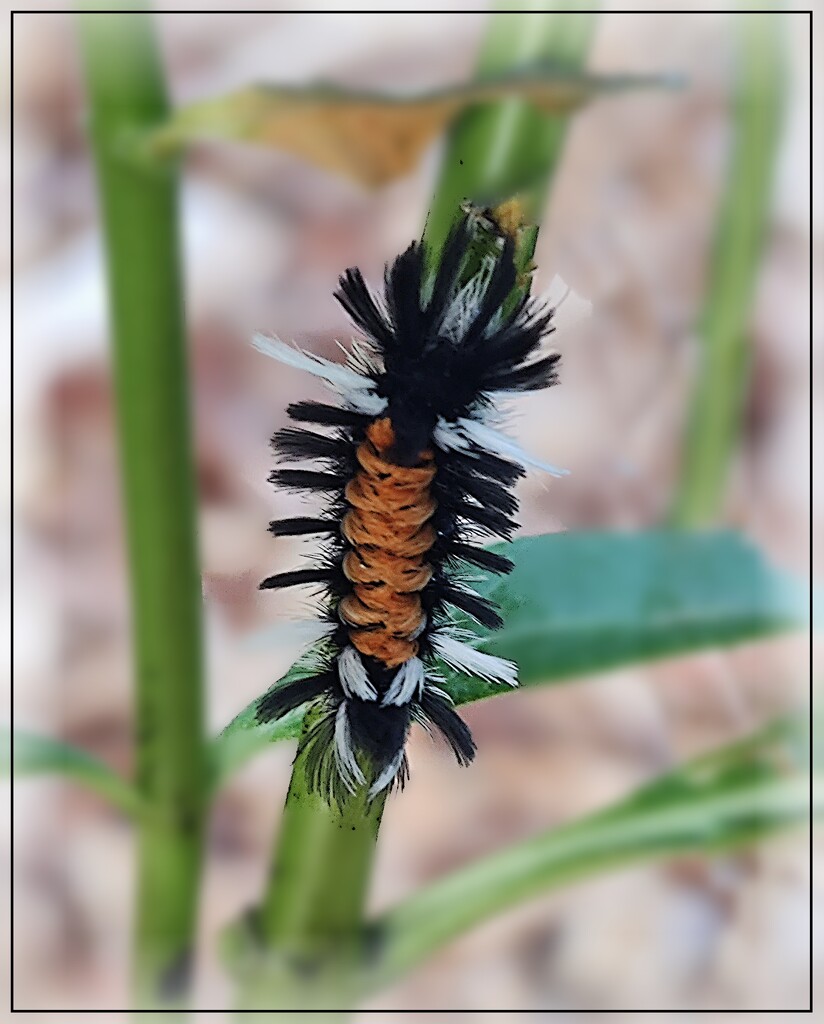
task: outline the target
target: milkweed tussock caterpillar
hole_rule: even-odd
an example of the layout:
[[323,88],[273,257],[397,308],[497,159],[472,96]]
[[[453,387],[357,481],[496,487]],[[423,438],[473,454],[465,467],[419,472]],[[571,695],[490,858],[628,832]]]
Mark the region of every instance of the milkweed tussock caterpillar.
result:
[[257,720],[270,721],[311,700],[316,706],[304,743],[310,780],[315,789],[337,802],[365,787],[369,799],[409,777],[404,745],[412,721],[441,732],[461,765],[470,763],[476,751],[472,736],[439,683],[435,661],[496,684],[517,686],[516,664],[477,650],[454,624],[450,609],[458,609],[491,630],[503,624],[496,608],[470,588],[468,575],[476,568],[507,574],[511,561],[477,544],[485,538],[511,538],[517,502],[510,489],[532,463],[557,476],[565,472],[534,459],[498,429],[500,401],[519,393],[548,387],[556,382],[559,356],[544,346],[553,328],[553,308],[524,296],[506,307],[516,282],[513,240],[504,236],[468,282],[461,279],[473,238],[470,220],[465,217],[449,237],[435,278],[425,286],[425,251],[415,242],[387,268],[382,300],[370,293],[359,270],[347,269],[335,295],[364,337],[354,343],[346,365],[336,364],[271,338],[255,337],[256,348],[282,362],[322,378],[337,395],[340,404],[300,401],[287,408],[293,421],[322,428],[288,427],[277,431],[271,442],[283,463],[311,460],[315,468],[277,468],[269,478],[279,486],[327,495],[321,515],[277,520],[269,525],[274,536],[323,535],[322,555],[309,567],[273,575],[260,583],[263,590],[310,583],[323,591],[325,613],[317,626],[312,675],[269,690],[257,703]]

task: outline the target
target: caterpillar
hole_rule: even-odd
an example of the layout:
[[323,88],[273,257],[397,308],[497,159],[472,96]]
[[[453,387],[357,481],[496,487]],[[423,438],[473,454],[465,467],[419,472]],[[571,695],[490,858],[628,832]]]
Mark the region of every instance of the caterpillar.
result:
[[269,356],[322,379],[338,397],[338,404],[301,400],[287,407],[290,419],[305,426],[282,427],[272,438],[273,448],[283,463],[311,460],[314,468],[275,468],[269,480],[282,487],[326,496],[321,515],[274,520],[268,529],[276,537],[318,535],[325,538],[313,565],[265,578],[261,590],[313,584],[324,596],[324,610],[315,637],[323,640],[312,675],[270,689],[258,702],[255,716],[264,723],[310,701],[316,706],[304,743],[310,783],[317,791],[338,802],[365,788],[369,800],[409,778],[405,741],[413,721],[442,734],[460,764],[469,765],[477,750],[469,729],[455,711],[435,667],[438,659],[454,669],[502,685],[517,686],[515,663],[477,650],[454,622],[454,608],[491,630],[503,625],[495,605],[472,590],[466,574],[478,569],[503,574],[512,570],[512,561],[477,544],[485,538],[510,539],[516,527],[514,485],[530,463],[559,476],[565,471],[532,458],[498,429],[503,399],[556,384],[559,355],[545,349],[555,310],[524,293],[512,300],[518,277],[513,239],[498,236],[494,251],[470,274],[473,235],[471,219],[465,216],[450,233],[437,271],[428,277],[425,245],[415,242],[386,268],[383,298],[373,295],[357,267],[346,270],[334,295],[360,333],[345,364],[337,364],[269,337],[255,335],[254,346]]

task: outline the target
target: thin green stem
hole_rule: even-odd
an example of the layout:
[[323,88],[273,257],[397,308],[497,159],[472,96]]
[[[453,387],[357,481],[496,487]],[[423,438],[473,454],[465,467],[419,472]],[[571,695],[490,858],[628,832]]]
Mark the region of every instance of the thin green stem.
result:
[[[379,801],[368,810],[357,800],[341,811],[330,807],[307,787],[305,753],[300,748],[295,763],[269,886],[254,925],[268,954],[241,985],[241,1003],[244,1008],[344,1005],[363,935],[364,908],[383,808]],[[547,120],[518,101],[506,101],[475,109],[459,123],[447,143],[443,175],[428,219],[425,237],[434,267],[462,198],[468,194],[474,199],[500,188],[504,198],[527,180],[534,186],[537,170],[529,158],[538,138],[549,140],[539,146],[541,157],[538,173],[546,183],[553,170],[564,133],[558,122],[547,128]],[[479,63],[478,76],[490,75],[535,60],[556,58],[563,67],[579,66],[591,34],[591,18],[575,16],[575,31],[561,18],[538,13],[527,16],[494,15]],[[316,973],[310,986],[296,984],[296,965],[314,960],[316,971],[329,964],[325,982]],[[460,160],[471,151],[465,174]],[[533,5],[537,13],[552,5]],[[574,62],[569,58],[572,47],[577,55]]]
[[190,438],[182,290],[178,251],[177,175],[173,166],[152,169],[134,164],[126,154],[132,136],[165,120],[168,110],[163,71],[149,15],[142,13],[113,14],[82,12],[77,17],[88,90],[107,262],[111,332],[131,587],[136,697],[138,786],[152,813],[140,824],[135,942],[135,999],[141,1007],[174,1001],[185,991],[195,926],[201,862],[206,772],[203,720],[200,581],[197,557],[193,463]]
[[786,85],[785,46],[783,19],[769,14],[753,14],[734,18],[738,31],[738,75],[734,111],[734,137],[726,190],[721,209],[709,273],[709,287],[699,333],[703,345],[684,450],[680,486],[671,518],[676,526],[705,526],[718,518],[724,502],[730,466],[739,438],[750,361],[747,329],[770,211],[770,197],[780,137]]

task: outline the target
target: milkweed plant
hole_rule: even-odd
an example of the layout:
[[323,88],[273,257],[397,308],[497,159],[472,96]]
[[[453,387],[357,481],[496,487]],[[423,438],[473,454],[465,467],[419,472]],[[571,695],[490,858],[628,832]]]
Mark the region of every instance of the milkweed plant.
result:
[[[185,1007],[190,998],[207,815],[215,792],[240,765],[275,741],[299,740],[269,879],[257,905],[229,929],[221,943],[240,1009],[352,1009],[480,921],[563,883],[636,861],[690,851],[708,853],[752,842],[805,819],[803,723],[788,717],[659,777],[619,803],[476,861],[426,886],[375,918],[364,911],[383,809],[407,781],[406,738],[414,723],[441,733],[462,765],[470,765],[477,748],[456,707],[522,686],[552,683],[615,666],[754,639],[801,625],[798,590],[737,533],[715,527],[740,420],[737,382],[722,373],[698,374],[694,427],[685,438],[685,473],[671,525],[633,533],[602,531],[517,537],[515,484],[526,471],[563,475],[524,450],[504,413],[518,395],[562,382],[563,319],[586,312],[586,303],[557,283],[547,296],[533,290],[535,240],[572,115],[585,102],[634,88],[669,88],[669,78],[595,77],[584,70],[598,15],[551,13],[551,5],[533,5],[533,13],[492,15],[473,83],[407,100],[322,87],[255,87],[172,111],[149,14],[77,14],[107,257],[110,320],[132,595],[137,771],[129,782],[81,751],[31,733],[11,736],[16,773],[61,771],[112,800],[133,819],[138,842],[133,1007]],[[275,486],[312,492],[313,514],[270,523],[272,537],[314,536],[311,564],[268,577],[261,587],[311,586],[323,596],[317,619],[302,628],[308,648],[296,665],[213,738],[205,736],[200,590],[176,192],[183,149],[198,137],[273,144],[373,185],[403,173],[436,134],[445,133],[441,173],[422,236],[388,264],[383,292],[369,287],[358,269],[342,267],[336,295],[359,333],[344,362],[332,362],[263,331],[253,343],[299,385],[299,372],[319,377],[330,387],[330,402],[298,400],[287,411],[295,424],[275,433]],[[719,224],[706,304],[703,362],[723,366],[740,343],[759,256],[782,109],[782,37],[766,16],[740,17],[730,196]],[[310,135],[331,123],[350,135],[341,151],[291,135],[287,115],[299,107]],[[725,427],[715,446],[707,444],[701,410],[710,408]],[[373,134],[390,130],[404,136],[403,160]],[[357,109],[371,113],[369,136],[358,137]]]

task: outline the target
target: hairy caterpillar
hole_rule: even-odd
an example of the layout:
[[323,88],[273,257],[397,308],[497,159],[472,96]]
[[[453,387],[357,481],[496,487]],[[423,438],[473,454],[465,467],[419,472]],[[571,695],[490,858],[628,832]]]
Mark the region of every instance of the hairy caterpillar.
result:
[[501,684],[517,686],[516,664],[476,650],[452,623],[449,608],[457,608],[491,630],[502,625],[497,609],[467,586],[466,565],[501,574],[511,571],[511,561],[472,542],[485,537],[511,538],[517,502],[510,490],[529,462],[559,476],[562,471],[531,458],[495,427],[500,415],[496,403],[515,394],[555,384],[559,356],[544,349],[554,310],[524,295],[512,302],[517,273],[512,239],[497,237],[494,251],[466,278],[473,232],[469,217],[452,231],[433,281],[425,286],[425,249],[415,242],[387,268],[383,301],[370,294],[359,269],[346,270],[335,296],[365,337],[355,343],[346,365],[336,364],[273,339],[256,336],[255,346],[280,361],[324,379],[339,398],[339,406],[303,400],[288,407],[291,419],[328,429],[323,433],[291,426],[277,431],[271,442],[282,461],[315,460],[317,469],[275,469],[269,480],[282,486],[328,495],[322,516],[276,520],[269,525],[273,536],[325,535],[323,556],[313,566],[271,576],[259,584],[263,590],[309,583],[324,590],[326,611],[316,633],[322,640],[315,674],[270,690],[257,704],[258,720],[271,720],[311,700],[318,709],[305,741],[312,785],[335,801],[366,787],[369,799],[409,776],[404,744],[412,721],[441,731],[460,764],[468,764],[476,753],[472,736],[441,687],[433,663],[438,657],[453,668]]

